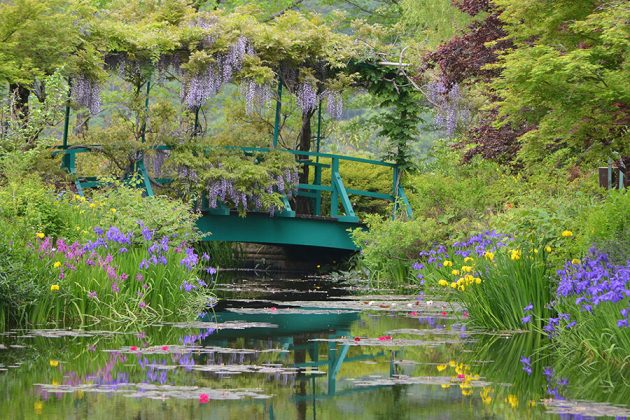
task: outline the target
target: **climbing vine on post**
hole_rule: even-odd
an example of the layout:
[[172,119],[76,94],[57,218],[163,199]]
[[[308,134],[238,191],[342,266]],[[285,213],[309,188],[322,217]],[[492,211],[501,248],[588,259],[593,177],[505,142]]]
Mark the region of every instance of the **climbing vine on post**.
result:
[[360,74],[360,84],[377,97],[382,110],[375,118],[375,122],[380,128],[379,134],[387,139],[388,145],[384,158],[395,162],[404,172],[413,168],[409,144],[418,137],[418,127],[422,119],[420,115],[423,107],[419,93],[410,83],[405,76],[398,71],[394,66],[384,65],[368,62],[364,62],[353,65],[352,70]]

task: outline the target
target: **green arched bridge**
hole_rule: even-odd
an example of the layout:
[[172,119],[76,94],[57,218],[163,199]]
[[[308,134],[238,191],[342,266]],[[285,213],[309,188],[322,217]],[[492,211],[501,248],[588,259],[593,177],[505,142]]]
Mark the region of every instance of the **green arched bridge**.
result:
[[[363,226],[352,205],[350,197],[355,196],[368,197],[375,200],[383,200],[394,203],[394,215],[401,209],[410,217],[411,209],[400,182],[400,170],[396,164],[363,158],[324,153],[282,149],[241,147],[244,153],[265,153],[275,149],[294,155],[299,165],[307,165],[314,170],[313,182],[298,185],[297,196],[310,202],[308,214],[301,214],[295,210],[287,196],[283,197],[284,209],[274,214],[249,212],[243,217],[239,216],[235,210],[220,205],[215,208],[209,208],[207,204],[202,205],[202,216],[197,223],[203,232],[210,232],[206,239],[212,241],[243,242],[279,245],[292,245],[311,246],[347,250],[356,250],[356,245],[351,241],[349,230]],[[351,189],[346,187],[340,173],[340,167],[348,162],[352,162],[389,168],[392,189],[386,193],[373,191]],[[97,178],[82,176],[77,164],[77,155],[94,151],[99,146],[62,146],[55,154],[62,155],[62,165],[73,177],[77,192],[82,195],[85,189],[97,187],[102,184]],[[166,183],[169,179],[150,179],[143,157],[136,164],[137,172],[141,175],[147,196],[153,196],[153,183]],[[323,196],[330,204],[330,208],[322,211]],[[169,150],[167,146],[152,147],[158,150]],[[329,183],[322,180],[329,179]]]

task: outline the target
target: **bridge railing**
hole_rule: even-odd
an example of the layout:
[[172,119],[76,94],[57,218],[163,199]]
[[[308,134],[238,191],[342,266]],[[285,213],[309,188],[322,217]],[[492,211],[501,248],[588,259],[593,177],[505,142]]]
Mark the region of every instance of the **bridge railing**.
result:
[[[279,150],[283,152],[295,155],[298,163],[314,168],[313,182],[298,184],[297,196],[307,198],[312,201],[312,216],[322,216],[322,193],[330,193],[330,207],[329,216],[340,221],[353,222],[360,221],[349,198],[353,195],[394,202],[394,218],[401,205],[408,218],[413,216],[410,204],[400,181],[401,172],[397,164],[365,158],[318,152],[254,147],[232,147],[228,146],[227,149],[240,150],[246,154],[259,153],[266,153]],[[344,162],[352,162],[388,168],[391,170],[391,189],[388,193],[347,188],[340,173],[340,165]],[[55,151],[52,155],[62,155],[62,166],[75,178],[75,185],[79,194],[83,194],[84,189],[97,187],[101,184],[97,177],[81,177],[77,172],[77,154],[94,152],[101,147],[97,145],[90,146],[72,146]],[[144,160],[140,159],[136,165],[136,170],[141,175],[144,189],[149,196],[153,195],[153,189],[150,177],[145,167]],[[284,217],[295,217],[295,212],[291,207],[288,198],[284,197],[285,210],[278,215]],[[330,169],[330,184],[324,184],[323,179],[323,173]],[[154,150],[171,150],[170,146],[161,145],[147,148]],[[161,183],[169,182],[167,178],[157,180]],[[331,162],[323,164],[323,160]]]

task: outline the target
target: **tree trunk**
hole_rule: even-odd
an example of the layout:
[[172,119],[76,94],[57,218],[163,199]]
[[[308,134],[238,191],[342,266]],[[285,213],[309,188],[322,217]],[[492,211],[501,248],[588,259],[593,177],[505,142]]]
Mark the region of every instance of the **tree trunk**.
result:
[[76,113],[76,125],[74,131],[75,136],[83,138],[87,135],[89,130],[90,112],[88,111],[81,111]]
[[[303,151],[310,151],[312,136],[311,121],[314,111],[302,112],[302,125],[299,140],[298,150]],[[298,197],[297,202],[297,213],[310,214],[310,200]],[[299,182],[307,185],[309,178],[309,165],[303,165],[301,173],[299,175]],[[298,159],[305,160],[310,158],[306,155],[298,155]]]
[[21,120],[24,125],[28,121],[29,113],[29,107],[28,103],[30,94],[30,90],[25,86],[21,84],[17,84],[11,83],[9,87],[10,92],[13,96],[13,109],[15,116]]

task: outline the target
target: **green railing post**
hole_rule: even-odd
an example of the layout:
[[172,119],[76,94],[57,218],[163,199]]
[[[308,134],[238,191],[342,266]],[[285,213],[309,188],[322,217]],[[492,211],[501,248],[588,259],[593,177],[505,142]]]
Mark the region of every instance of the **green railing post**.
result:
[[280,129],[280,125],[282,102],[282,96],[283,86],[282,79],[280,75],[278,75],[278,88],[277,92],[278,96],[276,107],[274,128],[273,141],[273,148],[276,148],[278,144]]
[[398,208],[398,204],[399,178],[400,174],[398,166],[395,166],[393,169],[392,195],[394,199],[394,203],[393,210],[392,219],[395,219],[396,217],[397,212]]
[[145,103],[145,114],[141,130],[141,140],[143,144],[146,140],[146,129],[148,116],[149,106],[149,97],[151,85],[151,81],[149,77],[149,79],[147,82],[146,96]]
[[611,189],[612,187],[612,161],[609,157],[608,162],[607,183],[607,189]]
[[318,110],[317,134],[316,141],[316,151],[318,154],[316,157],[316,163],[319,163],[319,159],[320,159],[319,155],[320,151],[321,136],[322,114],[322,102],[320,99]]
[[195,113],[195,117],[194,128],[193,137],[195,137],[198,135],[199,131],[199,116],[200,108],[202,107],[198,106],[200,107],[196,107]]
[[[315,193],[315,199],[314,212],[316,216],[321,216],[321,203],[322,201],[321,190],[317,190]],[[319,165],[315,165],[314,185],[320,186],[322,179],[322,167]]]
[[[147,196],[152,196],[154,195],[151,184],[150,178],[144,163],[144,159],[145,155],[144,151],[141,151],[139,160],[136,163],[136,171],[141,174],[145,190]],[[146,130],[149,111],[149,104],[151,84],[151,77],[150,75],[147,81],[147,85],[145,103],[145,113],[141,130],[141,139],[142,143],[146,143]]]
[[[64,124],[63,133],[62,147],[65,151],[68,147],[69,127],[70,113],[71,111],[70,106],[72,87],[70,78],[68,78],[68,92],[65,110]],[[70,172],[71,160],[68,154],[64,154],[62,158],[62,168],[63,168]]]
[[335,157],[332,158],[331,175],[331,185],[332,189],[331,196],[331,201],[330,216],[335,218],[338,214],[339,198],[339,194],[334,181],[339,172],[339,159]]

